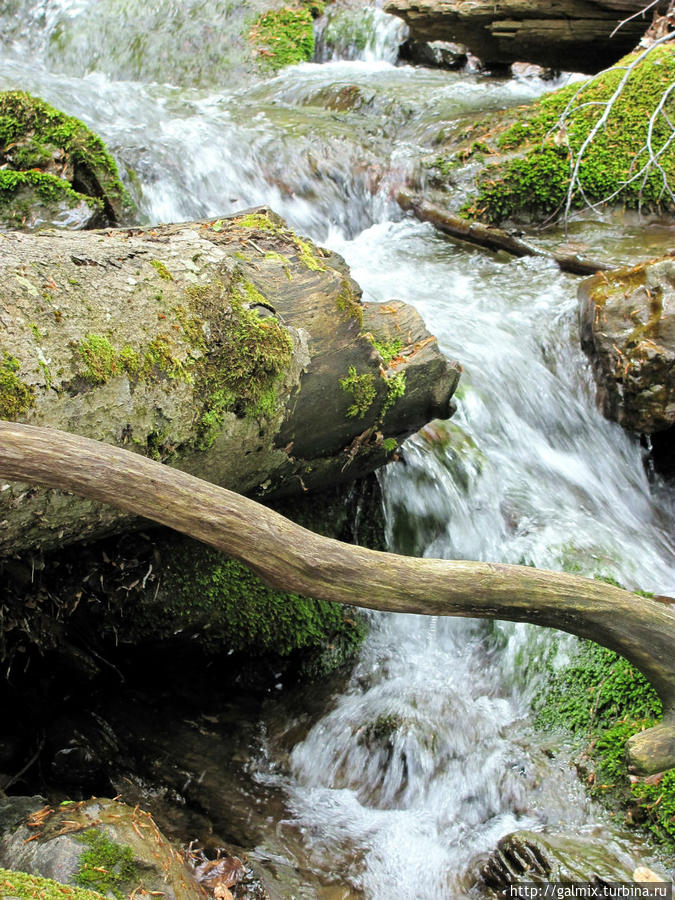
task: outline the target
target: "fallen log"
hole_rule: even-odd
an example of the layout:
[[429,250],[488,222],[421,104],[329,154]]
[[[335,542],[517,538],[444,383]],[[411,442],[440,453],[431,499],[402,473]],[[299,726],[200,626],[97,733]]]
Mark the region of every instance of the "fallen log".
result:
[[516,257],[537,256],[553,260],[561,270],[572,274],[589,275],[613,268],[610,264],[590,259],[571,253],[550,252],[525,241],[501,228],[458,216],[420,197],[413,196],[404,192],[399,192],[396,200],[403,210],[412,212],[418,220],[429,222],[439,231],[454,239],[481,247],[493,251],[504,251]]
[[[391,459],[399,442],[434,417],[447,417],[461,367],[446,360],[414,309],[401,302],[362,304],[361,293],[342,258],[299,237],[269,210],[261,208],[222,219],[143,228],[80,232],[11,233],[0,236],[0,419],[57,428],[128,448],[237,491],[267,498],[355,480]],[[68,541],[95,537],[133,525],[116,509],[10,485],[0,492],[0,553],[61,546]]]
[[645,775],[675,766],[675,606],[672,601],[643,598],[611,585],[569,574],[506,564],[409,558],[365,549],[316,535],[247,498],[118,447],[63,432],[0,421],[0,476],[73,492],[173,528],[198,539],[243,562],[272,586],[317,598],[381,610],[410,613],[504,619],[557,628],[603,644],[623,655],[645,674],[661,697],[665,713],[662,723],[632,737],[627,745],[631,771]]

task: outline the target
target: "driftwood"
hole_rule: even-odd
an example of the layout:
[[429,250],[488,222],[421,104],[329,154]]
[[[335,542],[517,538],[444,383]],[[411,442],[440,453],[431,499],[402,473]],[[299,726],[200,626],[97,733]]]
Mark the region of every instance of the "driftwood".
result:
[[0,476],[73,492],[150,519],[197,538],[246,563],[270,585],[309,596],[381,610],[410,613],[506,619],[553,627],[596,641],[622,654],[646,675],[663,700],[664,718],[661,724],[631,737],[627,748],[632,772],[647,774],[675,766],[675,605],[671,602],[643,598],[610,585],[573,575],[505,564],[409,558],[365,549],[316,535],[251,500],[131,452],[68,433],[0,421]]
[[423,199],[400,191],[396,200],[403,210],[412,212],[419,220],[429,222],[439,231],[454,239],[495,251],[504,251],[516,257],[539,256],[553,260],[563,272],[580,275],[590,275],[613,268],[610,264],[583,257],[577,254],[546,251],[500,228],[461,217]]

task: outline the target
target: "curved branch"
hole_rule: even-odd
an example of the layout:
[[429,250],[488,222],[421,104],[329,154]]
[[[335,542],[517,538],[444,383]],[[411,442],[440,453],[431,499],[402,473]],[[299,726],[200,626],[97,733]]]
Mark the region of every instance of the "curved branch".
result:
[[196,538],[247,564],[270,585],[309,596],[373,609],[408,613],[506,619],[557,628],[596,641],[622,654],[643,672],[660,695],[664,705],[664,722],[630,739],[629,753],[634,772],[656,772],[675,765],[675,606],[574,575],[505,564],[411,558],[373,551],[316,535],[247,498],[125,450],[65,432],[0,421],[0,476],[73,492],[146,517]]

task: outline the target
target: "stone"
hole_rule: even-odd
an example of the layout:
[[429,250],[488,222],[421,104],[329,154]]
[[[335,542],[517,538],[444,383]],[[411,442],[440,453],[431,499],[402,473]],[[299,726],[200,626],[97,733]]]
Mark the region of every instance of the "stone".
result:
[[651,435],[668,431],[675,423],[675,258],[669,257],[592,276],[581,283],[579,290],[582,346],[590,358],[597,387],[598,401],[605,415],[632,432]]
[[[487,66],[506,65],[516,62],[529,62],[556,69],[594,73],[609,66],[631,50],[645,33],[648,22],[640,16],[627,23],[612,37],[612,33],[620,21],[643,8],[644,0],[528,0],[498,0],[488,3],[477,0],[386,0],[385,11],[400,17],[409,25],[411,41],[450,41],[462,43]],[[663,0],[656,9],[663,12],[668,4]]]

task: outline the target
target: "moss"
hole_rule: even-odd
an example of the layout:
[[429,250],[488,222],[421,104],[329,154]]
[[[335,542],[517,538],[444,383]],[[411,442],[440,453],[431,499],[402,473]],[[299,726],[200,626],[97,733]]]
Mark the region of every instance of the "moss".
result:
[[162,373],[171,379],[177,379],[191,384],[193,379],[189,369],[189,363],[184,362],[176,356],[176,348],[172,340],[168,335],[159,334],[149,344],[145,353],[144,372],[150,375],[153,371]]
[[350,366],[346,377],[339,380],[341,388],[352,395],[354,401],[347,411],[347,416],[363,418],[372,405],[377,395],[373,373],[357,375],[355,367]]
[[395,404],[397,400],[404,396],[406,388],[406,377],[405,372],[400,372],[392,376],[386,378],[387,393],[382,407],[380,419],[382,420],[391,407]]
[[[350,617],[339,604],[302,597],[296,594],[282,592],[267,586],[243,564],[223,557],[221,553],[192,541],[186,541],[176,546],[162,594],[165,598],[158,626],[169,635],[179,628],[204,629],[201,639],[206,649],[221,650],[225,647],[235,652],[268,653],[284,657],[300,650],[327,648],[336,643],[351,647],[352,655],[364,637],[363,623]],[[157,616],[150,602],[145,611],[153,619]]]
[[283,230],[279,225],[272,221],[266,213],[251,213],[234,219],[234,223],[240,227],[248,229],[252,229],[271,232],[276,234]]
[[74,881],[79,885],[99,892],[104,895],[111,894],[118,900],[124,900],[129,891],[138,885],[138,874],[131,847],[115,843],[104,833],[93,828],[81,833],[77,838],[89,847],[81,855],[79,861],[80,865]]
[[[107,205],[110,201],[130,208],[131,201],[120,180],[115,162],[107,151],[103,142],[80,121],[57,110],[40,99],[20,91],[0,92],[0,162],[8,168],[2,171],[6,176],[10,170],[22,170],[46,167],[53,164],[55,151],[62,153],[61,165],[65,168],[69,162],[73,170],[72,189],[89,201],[91,194]],[[21,171],[22,176],[35,178],[39,175],[52,180],[52,190],[56,181],[67,189],[67,183],[46,173]],[[44,190],[48,183],[44,182],[39,187]]]
[[249,34],[249,38],[253,46],[256,57],[262,68],[275,70],[312,59],[314,54],[314,34],[312,13],[310,9],[287,6],[280,10],[269,11],[259,16]]
[[19,900],[103,900],[103,895],[97,892],[83,888],[67,885],[42,877],[0,868],[0,896],[5,897],[10,896]]
[[288,280],[292,280],[292,275],[289,262],[287,258],[281,254],[275,251],[267,251],[265,254],[265,259],[271,259],[280,262],[284,269],[285,274]]
[[397,450],[398,446],[398,441],[394,438],[387,438],[383,440],[382,446],[384,450],[388,453],[392,453]]
[[228,288],[218,283],[209,286],[187,288],[186,305],[192,308],[193,316],[209,322],[211,337],[210,345],[216,349],[200,360],[196,372],[197,390],[202,399],[202,407],[197,426],[196,448],[204,450],[211,446],[222,426],[226,412],[232,412],[239,416],[267,417],[273,414],[277,406],[276,387],[291,363],[293,350],[292,339],[274,316],[261,317],[253,306],[269,307],[266,298],[252,282],[239,273]]
[[138,376],[141,370],[141,361],[139,356],[130,345],[126,345],[120,350],[118,359],[119,364],[123,371],[133,378]]
[[369,335],[370,342],[377,351],[381,357],[385,366],[389,366],[393,359],[397,357],[403,347],[402,341],[397,338],[390,340],[379,340],[371,335]]
[[[478,194],[464,209],[465,214],[495,223],[524,211],[538,218],[557,213],[564,204],[570,181],[570,162],[567,145],[576,154],[594,126],[624,73],[622,69],[634,57],[628,56],[612,69],[588,80],[582,88],[573,84],[545,96],[524,111],[515,123],[501,128],[495,139],[496,146],[501,153],[516,151],[523,156],[485,167],[477,182]],[[599,203],[616,192],[613,202],[628,206],[660,209],[670,205],[661,174],[654,167],[647,178],[630,179],[646,161],[645,147],[650,116],[665,91],[675,79],[675,49],[665,46],[656,49],[636,67],[615,104],[604,128],[600,130],[584,153],[578,177],[585,196],[590,203]],[[653,128],[652,145],[659,149],[668,138],[670,129],[665,119],[660,117]],[[660,156],[659,161],[671,187],[675,184],[675,155],[671,150]],[[580,208],[586,203],[578,190],[573,199],[573,206]],[[672,117],[675,112],[675,97],[671,96],[665,110]],[[557,122],[571,103],[562,134]]]
[[161,261],[157,259],[151,259],[150,263],[156,270],[161,278],[168,281],[173,281],[173,277],[165,264]]
[[326,267],[314,253],[311,244],[296,237],[295,242],[298,249],[301,262],[309,269],[313,271],[325,271]]
[[14,421],[29,409],[33,407],[35,402],[34,389],[21,381],[17,374],[20,370],[20,363],[15,357],[4,351],[0,364],[0,420]]
[[361,328],[363,319],[363,307],[349,279],[343,278],[337,300],[337,305],[338,309],[356,320]]
[[78,351],[84,362],[85,368],[85,376],[93,385],[104,384],[117,374],[119,370],[117,352],[106,337],[94,334],[88,334],[84,340],[78,345]]
[[19,224],[29,215],[31,203],[29,195],[34,194],[42,203],[52,205],[64,203],[71,208],[84,201],[92,208],[102,211],[104,205],[102,200],[74,191],[67,181],[53,175],[37,171],[22,172],[4,168],[0,173],[0,211],[6,219],[14,224]]
[[406,725],[405,721],[400,715],[392,714],[383,714],[363,727],[359,734],[358,743],[370,746],[374,744],[392,744],[397,733]]
[[649,780],[630,782],[626,768],[625,749],[628,738],[639,731],[655,724],[662,714],[661,702],[653,689],[638,670],[630,663],[610,650],[589,642],[583,642],[580,649],[568,666],[552,675],[546,693],[538,699],[537,724],[542,727],[558,729],[563,722],[565,728],[582,739],[585,749],[584,763],[592,768],[588,779],[593,794],[611,805],[627,807],[626,821],[630,824],[645,826],[661,841],[675,848],[675,770],[671,769],[655,784]]

